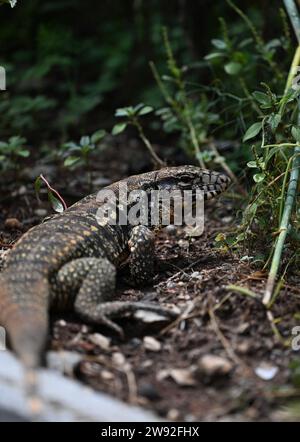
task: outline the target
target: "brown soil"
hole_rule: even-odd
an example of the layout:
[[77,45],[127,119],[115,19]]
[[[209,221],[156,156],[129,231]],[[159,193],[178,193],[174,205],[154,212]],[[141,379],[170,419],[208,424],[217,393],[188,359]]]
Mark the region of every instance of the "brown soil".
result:
[[[173,323],[154,322],[147,324],[140,320],[128,318],[118,321],[125,330],[126,338],[123,342],[106,328],[88,326],[72,314],[52,316],[51,338],[49,342],[49,349],[75,351],[82,355],[82,360],[76,365],[73,375],[97,390],[106,392],[125,401],[138,404],[155,411],[158,415],[174,420],[196,421],[201,420],[265,420],[296,419],[300,417],[300,399],[299,380],[290,367],[291,361],[300,357],[287,343],[292,336],[292,328],[300,324],[300,297],[299,280],[295,276],[281,291],[272,309],[272,314],[277,323],[275,328],[260,301],[266,282],[265,275],[247,261],[229,251],[225,252],[216,248],[214,239],[219,232],[226,232],[231,229],[235,221],[235,209],[227,198],[223,197],[206,209],[205,233],[199,238],[188,238],[183,229],[165,229],[157,237],[157,272],[153,285],[145,288],[133,289],[121,281],[118,290],[118,299],[141,299],[180,309],[181,318]],[[39,222],[43,216],[36,210],[41,208],[34,196],[32,181],[24,178],[24,184],[3,185],[0,221],[0,248],[7,249],[31,226]],[[117,161],[111,157],[109,165],[94,171],[113,180],[136,171],[119,165],[126,164],[123,157]],[[258,300],[227,289],[229,283],[250,289],[258,295]],[[68,202],[78,199],[77,194],[84,193],[79,182],[67,188],[71,196],[65,195]],[[96,332],[112,338],[105,349],[97,340]],[[64,196],[65,182],[57,178],[57,188]],[[7,222],[7,218],[16,218],[22,225]],[[50,214],[51,209],[46,201],[42,206]],[[271,380],[263,380],[266,375]],[[290,406],[287,414],[285,406]]]

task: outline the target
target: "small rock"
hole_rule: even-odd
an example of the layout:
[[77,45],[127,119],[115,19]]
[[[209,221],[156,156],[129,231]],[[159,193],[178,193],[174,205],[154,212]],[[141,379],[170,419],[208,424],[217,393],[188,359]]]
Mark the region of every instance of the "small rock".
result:
[[22,230],[23,226],[23,224],[16,218],[7,218],[5,221],[4,226],[6,229],[11,230]]
[[156,339],[150,336],[145,336],[143,340],[144,346],[146,350],[157,352],[161,350],[161,343]]
[[251,350],[251,343],[247,341],[243,341],[237,345],[236,350],[239,354],[248,354]]
[[40,209],[36,209],[34,212],[35,215],[42,218],[43,216],[44,218],[47,214],[47,210],[46,209],[38,208]]
[[278,367],[270,364],[266,362],[262,362],[259,366],[256,367],[254,371],[258,377],[266,381],[271,380],[275,377],[278,372]]
[[166,316],[163,316],[165,315],[154,312],[152,312],[144,310],[139,310],[134,313],[134,318],[142,321],[145,323],[152,323],[157,322],[166,321]]
[[236,333],[240,334],[244,334],[250,327],[250,324],[246,322],[245,322],[241,324],[236,328]]
[[233,217],[231,216],[226,216],[222,218],[222,221],[225,223],[231,223],[233,221]]
[[190,247],[189,246],[189,242],[186,240],[180,239],[178,242],[179,247],[186,248]]
[[179,386],[192,386],[196,384],[196,382],[190,369],[171,369],[169,374]]
[[15,196],[17,195],[21,196],[26,194],[27,193],[27,189],[26,186],[22,185],[21,187],[20,185],[20,188],[16,190]]
[[201,357],[198,363],[198,367],[200,371],[200,373],[209,376],[223,376],[229,374],[233,367],[232,363],[227,359],[219,356],[208,354]]
[[167,414],[167,419],[171,420],[175,421],[173,420],[178,420],[179,418],[180,413],[179,412],[177,409],[170,409]]
[[126,362],[125,356],[122,353],[118,352],[114,352],[112,356],[113,363],[119,366],[121,366],[125,364]]
[[166,226],[165,229],[168,234],[172,234],[173,235],[175,234],[177,229],[176,229],[175,225],[169,224],[171,225]]
[[90,341],[104,350],[108,350],[110,346],[111,342],[111,340],[105,336],[99,333],[95,333],[91,335],[90,334],[89,339]]
[[141,363],[141,367],[146,369],[147,368],[151,367],[153,365],[153,361],[149,359],[146,360]]
[[111,184],[111,180],[107,178],[103,177],[100,177],[93,180],[93,185],[96,187],[103,187],[108,185]]
[[169,288],[175,288],[176,287],[176,283],[173,281],[168,281],[166,285],[168,289]]
[[111,371],[106,370],[102,370],[100,374],[103,380],[108,380],[108,381],[113,379],[114,377],[113,373],[109,372]]
[[200,272],[196,271],[192,273],[191,276],[192,279],[201,279],[201,275]]
[[157,374],[157,379],[160,381],[168,377],[170,377],[180,386],[194,386],[196,383],[195,379],[194,379],[192,371],[189,369],[168,369],[164,370],[160,370]]

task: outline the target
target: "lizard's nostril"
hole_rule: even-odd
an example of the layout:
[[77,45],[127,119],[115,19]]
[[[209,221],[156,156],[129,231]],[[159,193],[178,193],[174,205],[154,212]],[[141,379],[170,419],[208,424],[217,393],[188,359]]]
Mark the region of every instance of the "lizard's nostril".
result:
[[231,180],[227,175],[223,175],[223,174],[219,176],[220,181],[225,184],[225,183],[228,184],[232,181]]

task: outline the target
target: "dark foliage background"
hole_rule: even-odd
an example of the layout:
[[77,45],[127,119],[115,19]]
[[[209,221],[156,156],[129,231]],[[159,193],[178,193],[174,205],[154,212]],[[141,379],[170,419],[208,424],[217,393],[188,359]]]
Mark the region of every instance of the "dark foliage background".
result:
[[[49,139],[62,139],[110,125],[115,108],[141,101],[156,106],[160,104],[162,99],[147,63],[154,59],[159,70],[165,68],[165,53],[162,43],[161,26],[166,25],[169,30],[172,47],[180,65],[200,61],[211,48],[210,40],[219,34],[218,16],[224,16],[232,29],[242,29],[243,25],[234,12],[225,1],[195,0],[105,0],[101,1],[91,0],[84,2],[77,0],[20,0],[12,10],[9,6],[1,7],[0,48],[0,63],[7,69],[7,93],[1,93],[0,107],[1,117],[0,125],[1,139],[15,134],[24,136],[34,142],[40,142]],[[282,6],[280,1],[259,0],[237,2],[263,31],[267,40],[280,31],[277,6]],[[194,71],[194,79],[202,83],[208,80],[209,71],[203,69]]]

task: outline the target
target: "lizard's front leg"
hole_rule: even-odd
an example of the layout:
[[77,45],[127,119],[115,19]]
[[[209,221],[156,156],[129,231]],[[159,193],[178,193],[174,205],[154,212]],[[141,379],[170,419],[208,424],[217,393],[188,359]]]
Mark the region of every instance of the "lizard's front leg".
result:
[[133,228],[131,232],[130,238],[128,243],[130,252],[129,261],[130,278],[134,284],[141,285],[151,281],[154,273],[154,264],[155,260],[154,247],[154,243],[155,237],[152,231],[143,225],[138,225]]
[[107,258],[81,258],[72,261],[62,267],[57,276],[57,284],[60,285],[62,296],[69,291],[77,291],[74,304],[75,311],[84,319],[91,323],[102,324],[114,330],[118,335],[123,336],[123,330],[114,322],[109,318],[121,317],[128,313],[134,312],[138,310],[144,310],[156,312],[165,316],[172,317],[176,316],[174,313],[157,305],[143,302],[119,301],[113,301],[115,294],[116,268]]

